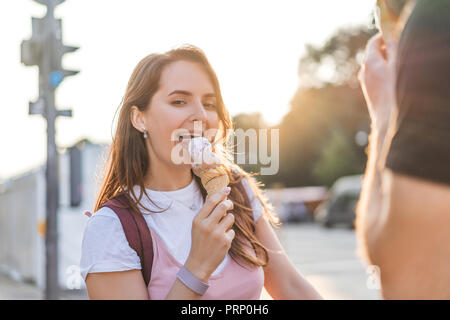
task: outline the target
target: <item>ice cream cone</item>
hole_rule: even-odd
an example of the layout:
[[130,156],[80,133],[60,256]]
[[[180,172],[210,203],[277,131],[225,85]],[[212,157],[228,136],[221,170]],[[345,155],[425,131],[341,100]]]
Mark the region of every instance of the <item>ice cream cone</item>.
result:
[[220,175],[210,180],[205,184],[203,184],[209,196],[213,195],[214,194],[228,186],[229,180],[227,175]]
[[[202,185],[206,190],[209,196],[223,189],[228,186],[229,180],[228,175],[223,166],[224,165],[219,165],[214,168],[209,167],[205,163],[205,159],[218,159],[212,151],[211,143],[206,139],[202,137],[197,138],[193,138],[190,142],[189,151],[194,162],[196,164],[194,172],[197,176],[201,178]],[[203,166],[206,169],[202,169]]]
[[228,186],[229,182],[228,175],[222,167],[218,167],[214,169],[209,169],[201,172],[197,175],[201,178],[202,183],[208,194],[210,196],[223,189]]

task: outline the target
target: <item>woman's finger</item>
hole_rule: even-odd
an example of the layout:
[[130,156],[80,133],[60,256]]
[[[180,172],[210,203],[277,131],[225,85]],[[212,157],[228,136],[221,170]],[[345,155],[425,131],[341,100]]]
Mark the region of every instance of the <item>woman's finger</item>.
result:
[[225,233],[227,231],[233,226],[235,219],[234,215],[231,213],[227,213],[225,217],[220,221],[219,225],[219,229],[223,232]]
[[235,236],[235,231],[232,229],[228,230],[225,234],[226,238],[231,242],[234,238]]
[[232,188],[228,187],[210,196],[208,195],[206,198],[205,204],[197,215],[198,219],[202,220],[208,217],[215,209],[219,202],[220,202],[226,198]]
[[209,217],[207,218],[208,222],[215,225],[219,223],[219,222],[226,213],[228,211],[233,209],[234,205],[232,201],[228,199],[224,201],[223,201],[216,206],[216,207]]

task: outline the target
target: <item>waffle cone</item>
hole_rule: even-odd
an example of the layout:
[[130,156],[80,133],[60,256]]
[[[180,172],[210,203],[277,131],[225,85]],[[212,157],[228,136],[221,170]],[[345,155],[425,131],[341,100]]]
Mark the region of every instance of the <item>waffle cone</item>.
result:
[[219,175],[211,179],[205,184],[203,184],[209,196],[210,196],[227,187],[229,180],[227,175]]
[[210,170],[206,170],[206,171],[201,172],[197,175],[201,178],[201,180],[204,187],[208,182],[214,178],[219,176],[221,175],[219,172]]
[[229,180],[227,172],[221,165],[216,167],[198,171],[198,169],[195,173],[201,180],[202,185],[206,190],[209,196],[225,188],[229,184]]

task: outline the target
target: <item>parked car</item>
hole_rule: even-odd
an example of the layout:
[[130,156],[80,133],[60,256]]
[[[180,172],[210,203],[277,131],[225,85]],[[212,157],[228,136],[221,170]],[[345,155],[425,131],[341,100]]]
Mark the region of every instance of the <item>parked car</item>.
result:
[[279,215],[282,222],[285,223],[292,223],[303,222],[312,221],[311,216],[307,208],[303,202],[301,201],[297,201],[295,202],[288,202],[283,204],[283,207],[282,214]]
[[362,183],[362,175],[356,175],[354,176],[348,176],[339,178],[333,185],[330,190],[328,200],[318,206],[314,214],[315,220],[321,223],[325,227],[330,228],[336,225],[343,225],[354,228],[356,214],[355,213],[356,206],[360,195]]
[[328,188],[320,186],[311,186],[307,187],[299,187],[285,188],[281,187],[266,189],[265,193],[282,223],[301,222],[309,222],[313,220],[313,214],[318,205],[327,199],[328,192]]

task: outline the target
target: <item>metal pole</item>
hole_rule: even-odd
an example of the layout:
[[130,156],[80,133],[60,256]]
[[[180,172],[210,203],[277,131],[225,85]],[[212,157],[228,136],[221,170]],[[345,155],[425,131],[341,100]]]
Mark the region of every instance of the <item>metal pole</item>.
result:
[[45,117],[47,124],[47,146],[46,181],[46,204],[45,253],[46,259],[45,278],[45,299],[58,299],[60,291],[59,284],[58,259],[58,221],[57,216],[59,201],[59,158],[55,139],[56,135],[55,124],[57,116],[71,116],[71,110],[57,110],[55,104],[55,90],[65,77],[75,75],[79,71],[64,70],[61,64],[64,53],[76,51],[79,47],[66,46],[62,42],[61,20],[54,17],[54,8],[65,0],[33,0],[47,7],[47,12],[44,18],[32,18],[33,35],[31,39],[23,41],[21,45],[21,62],[28,66],[39,65],[39,99],[35,102],[30,104],[29,114],[40,114]]
[[55,138],[56,134],[55,127],[57,114],[55,106],[55,90],[52,88],[48,79],[51,72],[51,62],[54,51],[53,47],[54,27],[53,6],[48,5],[46,16],[44,17],[45,21],[46,34],[44,50],[42,70],[44,75],[44,81],[43,85],[46,110],[45,116],[47,124],[47,154],[46,177],[46,236],[45,240],[46,244],[46,278],[45,299],[52,300],[58,299],[59,287],[58,274],[58,225],[57,221],[59,180],[58,176],[58,156]]
[[56,110],[54,104],[54,91],[50,90],[45,93],[48,98],[46,105],[47,113],[46,112],[47,124],[47,155],[46,178],[46,216],[47,226],[45,242],[46,242],[46,282],[45,299],[52,300],[58,299],[59,294],[58,267],[58,220],[57,222],[59,180],[58,169],[58,156],[55,138],[56,133],[55,130]]

